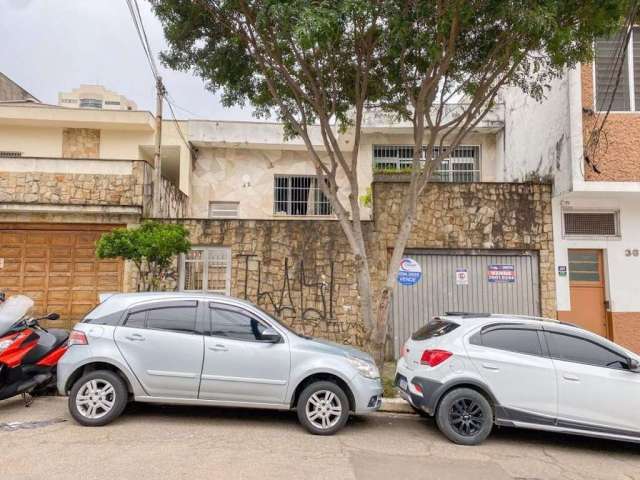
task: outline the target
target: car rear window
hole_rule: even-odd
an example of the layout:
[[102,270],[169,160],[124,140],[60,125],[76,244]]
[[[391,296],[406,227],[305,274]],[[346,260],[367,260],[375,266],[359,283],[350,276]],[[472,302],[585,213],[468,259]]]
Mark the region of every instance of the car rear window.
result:
[[412,334],[411,339],[418,341],[426,340],[430,338],[439,337],[447,334],[459,327],[459,324],[448,321],[437,319],[439,320],[433,320]]

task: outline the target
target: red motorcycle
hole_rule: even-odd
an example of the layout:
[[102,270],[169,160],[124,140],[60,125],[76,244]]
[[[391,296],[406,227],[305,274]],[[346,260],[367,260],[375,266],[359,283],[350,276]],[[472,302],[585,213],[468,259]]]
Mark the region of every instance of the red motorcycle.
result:
[[28,311],[32,308],[34,302],[27,296],[16,295],[0,303],[0,400],[22,394],[28,407],[31,401],[31,394],[41,392],[51,387],[55,386],[57,362],[67,350],[68,332],[56,328],[48,330],[39,325],[38,320],[57,320],[60,316],[56,313],[51,313],[43,317],[33,318],[27,316]]

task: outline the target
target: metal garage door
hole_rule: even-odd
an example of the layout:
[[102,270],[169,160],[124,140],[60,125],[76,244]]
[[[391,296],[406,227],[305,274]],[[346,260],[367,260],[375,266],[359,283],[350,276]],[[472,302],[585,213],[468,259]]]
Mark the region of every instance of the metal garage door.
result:
[[539,289],[539,272],[537,251],[478,251],[424,250],[422,251],[408,251],[406,255],[418,262],[422,270],[422,278],[417,284],[409,286],[397,284],[392,308],[394,352],[398,356],[402,345],[411,334],[435,315],[453,311],[504,313],[527,315],[539,315],[540,310]]
[[122,287],[123,273],[123,263],[119,260],[97,260],[95,256],[95,243],[102,233],[113,228],[93,225],[66,226],[19,224],[0,224],[0,289],[8,294],[24,293],[35,300],[35,313],[44,313],[54,311],[60,314],[66,327],[73,324],[98,302],[98,292],[120,291]]

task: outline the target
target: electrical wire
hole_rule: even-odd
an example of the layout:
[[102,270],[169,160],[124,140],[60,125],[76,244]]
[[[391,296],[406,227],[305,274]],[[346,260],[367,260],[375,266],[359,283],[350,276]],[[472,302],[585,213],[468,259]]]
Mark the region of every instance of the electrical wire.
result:
[[[139,39],[148,62],[152,74],[156,81],[160,86],[160,94],[169,107],[170,112],[177,131],[181,139],[194,157],[197,152],[187,140],[176,117],[173,104],[175,102],[162,81],[159,75],[157,67],[154,59],[153,52],[150,46],[142,18],[137,0],[125,0],[127,5]],[[176,104],[176,108],[179,108]]]

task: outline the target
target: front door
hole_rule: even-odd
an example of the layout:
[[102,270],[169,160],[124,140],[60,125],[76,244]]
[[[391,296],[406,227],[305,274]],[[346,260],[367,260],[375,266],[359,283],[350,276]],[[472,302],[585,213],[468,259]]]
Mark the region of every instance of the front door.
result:
[[604,337],[609,336],[605,305],[605,287],[602,256],[602,250],[573,250],[568,251],[569,261],[571,313],[567,316],[563,316],[562,320],[567,320]]
[[148,394],[153,397],[180,398],[197,398],[203,358],[203,335],[196,330],[196,321],[197,301],[175,301],[173,302],[160,302],[133,309],[128,313],[124,325],[117,327],[114,336],[117,345],[127,363]]
[[282,404],[285,399],[290,374],[290,346],[286,338],[280,343],[269,343],[261,340],[261,332],[267,328],[267,324],[245,309],[218,304],[212,302],[208,310],[211,324],[210,335],[205,336],[204,360],[199,399],[236,403],[269,404]]

